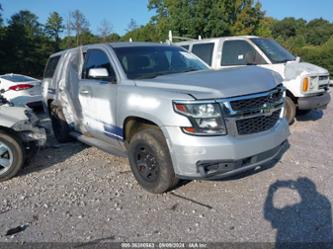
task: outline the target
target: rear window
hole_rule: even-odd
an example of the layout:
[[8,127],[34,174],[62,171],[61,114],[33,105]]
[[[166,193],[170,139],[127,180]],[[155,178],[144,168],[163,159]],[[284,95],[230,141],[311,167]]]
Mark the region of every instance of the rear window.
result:
[[56,57],[52,57],[49,59],[44,72],[44,78],[52,78],[54,74],[58,63],[60,58],[60,56],[54,56]]
[[16,75],[12,74],[14,75],[4,75],[0,77],[0,78],[13,82],[26,82],[32,81],[36,80],[32,78],[27,76],[21,75]]
[[212,59],[214,47],[214,43],[205,43],[203,44],[197,44],[193,45],[192,52],[204,61],[209,65],[211,66],[212,64]]

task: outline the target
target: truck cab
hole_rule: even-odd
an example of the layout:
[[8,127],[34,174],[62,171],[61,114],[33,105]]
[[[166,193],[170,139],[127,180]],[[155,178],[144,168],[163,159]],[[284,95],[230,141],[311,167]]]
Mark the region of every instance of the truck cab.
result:
[[188,50],[196,55],[206,62],[211,68],[216,69],[255,65],[272,70],[280,74],[283,79],[283,84],[287,90],[285,114],[289,122],[292,123],[297,112],[304,113],[314,109],[324,109],[330,101],[329,86],[329,72],[325,69],[309,63],[302,62],[296,57],[274,40],[252,36],[236,36],[234,37],[227,37],[198,40],[194,40],[176,43],[178,45]]

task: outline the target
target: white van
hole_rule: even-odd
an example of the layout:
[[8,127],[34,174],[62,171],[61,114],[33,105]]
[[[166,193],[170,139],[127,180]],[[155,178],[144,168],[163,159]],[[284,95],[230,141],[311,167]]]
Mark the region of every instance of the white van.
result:
[[303,114],[313,109],[324,109],[330,101],[329,86],[329,72],[325,69],[315,65],[303,62],[293,55],[274,40],[252,36],[238,36],[234,37],[215,38],[198,40],[193,40],[175,43],[190,51],[198,56],[214,69],[218,69],[237,66],[256,65],[273,70],[279,73],[284,79],[283,83],[287,90],[286,106],[285,111],[289,124],[293,122],[297,110]]

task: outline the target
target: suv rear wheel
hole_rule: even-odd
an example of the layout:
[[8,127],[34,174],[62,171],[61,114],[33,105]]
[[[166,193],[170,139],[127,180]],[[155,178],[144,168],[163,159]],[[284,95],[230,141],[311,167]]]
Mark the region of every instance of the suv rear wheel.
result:
[[178,179],[175,174],[167,144],[161,131],[157,128],[147,128],[136,133],[132,138],[129,143],[128,149],[130,165],[133,173],[136,179],[141,186],[148,191],[154,193],[162,193],[172,189],[177,185]]
[[70,131],[71,131],[70,127],[67,123],[61,107],[56,106],[51,104],[50,109],[50,116],[54,135],[57,141],[61,143],[64,143],[73,141],[73,139],[70,135]]
[[15,176],[22,167],[24,162],[24,149],[20,141],[20,139],[13,135],[3,131],[0,131],[0,181],[4,181],[9,179]]

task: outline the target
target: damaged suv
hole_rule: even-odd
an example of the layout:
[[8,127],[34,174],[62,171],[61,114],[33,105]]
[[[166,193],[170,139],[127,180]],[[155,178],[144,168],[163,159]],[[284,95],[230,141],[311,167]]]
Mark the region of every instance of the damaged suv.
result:
[[179,179],[214,179],[233,175],[256,167],[279,157],[287,146],[287,139],[289,135],[288,122],[283,116],[285,93],[280,75],[272,71],[254,66],[216,71],[210,70],[204,62],[194,55],[179,47],[152,43],[113,43],[89,45],[60,52],[51,56],[46,67],[43,83],[44,104],[50,114],[55,135],[59,142],[69,141],[73,138],[116,155],[128,156],[133,174],[142,187],[153,193],[161,193],[169,190],[175,186]]

